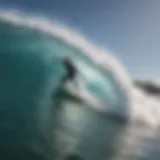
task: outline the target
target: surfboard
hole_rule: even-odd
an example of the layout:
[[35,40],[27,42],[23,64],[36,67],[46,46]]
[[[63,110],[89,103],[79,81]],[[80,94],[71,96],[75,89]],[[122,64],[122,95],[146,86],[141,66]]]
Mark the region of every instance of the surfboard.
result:
[[82,89],[80,88],[76,88],[76,86],[72,85],[74,84],[69,83],[65,85],[64,88],[64,89],[68,94],[69,95],[76,98],[77,99],[82,100],[80,101],[85,101],[85,97],[82,92]]
[[75,87],[74,84],[68,83],[70,84],[66,84],[64,87],[64,89],[67,94],[67,95],[71,97],[77,101],[78,101],[87,105],[88,106],[92,107],[93,108],[100,109],[102,107],[100,102],[97,97],[96,97],[93,95],[89,93],[83,88],[79,87],[79,89],[76,85]]

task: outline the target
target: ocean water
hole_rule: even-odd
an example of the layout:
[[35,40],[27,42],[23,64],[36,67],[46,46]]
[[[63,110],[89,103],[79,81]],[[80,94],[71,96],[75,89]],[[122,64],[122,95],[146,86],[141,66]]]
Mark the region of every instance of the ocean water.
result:
[[[4,12],[0,12],[0,72],[1,76],[0,81],[0,160],[67,160],[76,159],[85,160],[137,160],[142,159],[157,160],[160,158],[159,151],[160,144],[159,133],[159,101],[154,97],[149,97],[139,90],[132,86],[132,81],[122,65],[113,57],[105,51],[88,42],[82,35],[52,20],[42,17],[28,16],[20,12],[15,12],[8,11]],[[74,82],[70,82],[65,86],[61,86],[61,78],[65,75],[66,71],[61,63],[61,59],[66,56],[72,59],[79,71],[76,80],[77,87]]]

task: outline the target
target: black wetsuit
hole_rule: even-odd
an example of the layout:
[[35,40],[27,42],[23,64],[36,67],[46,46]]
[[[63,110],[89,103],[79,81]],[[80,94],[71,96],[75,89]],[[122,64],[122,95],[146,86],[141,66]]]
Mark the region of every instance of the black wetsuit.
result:
[[63,65],[64,65],[67,71],[67,74],[62,78],[62,82],[63,84],[66,83],[67,80],[73,80],[74,79],[76,74],[76,70],[74,66],[70,60],[68,59],[64,59],[63,61]]

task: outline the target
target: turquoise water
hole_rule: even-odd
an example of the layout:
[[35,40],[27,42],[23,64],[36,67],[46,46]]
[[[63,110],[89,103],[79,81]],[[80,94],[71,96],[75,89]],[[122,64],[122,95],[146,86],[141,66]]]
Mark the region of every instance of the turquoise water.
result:
[[[0,20],[0,74],[1,72],[0,82],[0,159],[9,160],[48,160],[52,159],[59,160],[64,159],[70,155],[76,155],[83,160],[100,160],[116,158],[114,160],[127,159],[130,157],[137,159],[145,156],[143,154],[139,156],[133,148],[133,154],[126,150],[130,147],[132,150],[133,144],[124,143],[125,139],[129,138],[133,139],[138,138],[141,143],[141,138],[149,140],[137,129],[134,124],[129,123],[131,104],[127,81],[123,81],[123,76],[118,76],[121,72],[116,72],[114,65],[106,68],[95,63],[96,57],[88,56],[82,48],[68,42],[67,37],[71,37],[70,33],[62,36],[46,32],[33,26],[29,28],[29,19],[28,25],[16,22],[15,24],[10,20]],[[77,92],[74,94],[69,93],[68,89],[63,88],[60,84],[60,80],[66,73],[65,69],[61,64],[61,59],[66,56],[70,57],[80,72],[77,76],[78,89],[74,87],[74,82],[70,82],[70,89]],[[132,128],[136,128],[136,131],[133,135]],[[148,133],[153,130],[146,129]],[[76,42],[80,42],[76,38]],[[106,58],[106,65],[108,63]]]
[[[61,64],[61,57],[66,56],[70,56],[74,62],[77,61],[77,65],[81,61],[80,68],[88,67],[89,71],[83,74],[85,77],[84,86],[88,92],[99,97],[102,103],[106,102],[105,98],[106,98],[105,94],[108,94],[108,99],[111,99],[110,106],[114,101],[110,96],[103,86],[106,82],[101,77],[96,79],[90,78],[89,73],[91,73],[93,65],[91,61],[82,55],[80,50],[70,46],[63,40],[37,30],[18,25],[14,25],[8,22],[2,21],[0,23],[0,34],[1,40],[0,47],[1,51],[0,56],[0,71],[1,75],[0,84],[1,91],[0,108],[0,141],[2,146],[0,157],[2,159],[33,159],[47,159],[53,157],[53,150],[54,142],[51,142],[53,135],[50,134],[54,128],[54,121],[56,121],[54,117],[56,111],[50,112],[60,105],[56,102],[66,98],[62,91],[62,97],[60,98],[56,96],[60,86],[60,80],[65,73],[65,70]],[[116,93],[111,84],[110,92]],[[96,72],[91,74],[96,77]],[[114,80],[109,80],[108,84]],[[73,101],[76,98],[72,97]],[[101,83],[97,83],[98,80]]]
[[[32,146],[40,148],[37,150],[44,150],[46,145],[42,135],[40,133],[38,128],[36,115],[38,108],[36,101],[36,97],[41,96],[41,91],[45,86],[47,80],[47,76],[49,76],[49,65],[45,64],[43,59],[38,52],[42,51],[40,48],[34,49],[30,49],[27,42],[36,41],[36,36],[28,33],[28,37],[27,35],[26,38],[21,38],[26,34],[25,28],[24,30],[17,27],[17,28],[7,24],[1,22],[0,25],[1,45],[0,62],[0,71],[1,75],[0,84],[1,91],[0,106],[0,130],[1,154],[1,159],[3,159],[2,157],[7,157],[13,159],[28,159],[31,157],[38,157],[30,148],[31,144]],[[44,147],[41,147],[43,143]]]

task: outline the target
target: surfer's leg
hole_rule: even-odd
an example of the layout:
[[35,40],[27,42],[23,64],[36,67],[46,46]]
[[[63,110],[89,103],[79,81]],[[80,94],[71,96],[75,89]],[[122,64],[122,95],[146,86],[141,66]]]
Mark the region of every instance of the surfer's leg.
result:
[[77,88],[78,86],[78,82],[76,76],[76,74],[74,70],[70,71],[69,75],[68,75],[70,80],[74,83]]
[[74,83],[77,89],[79,86],[79,82],[78,78],[80,77],[74,76],[73,79]]

